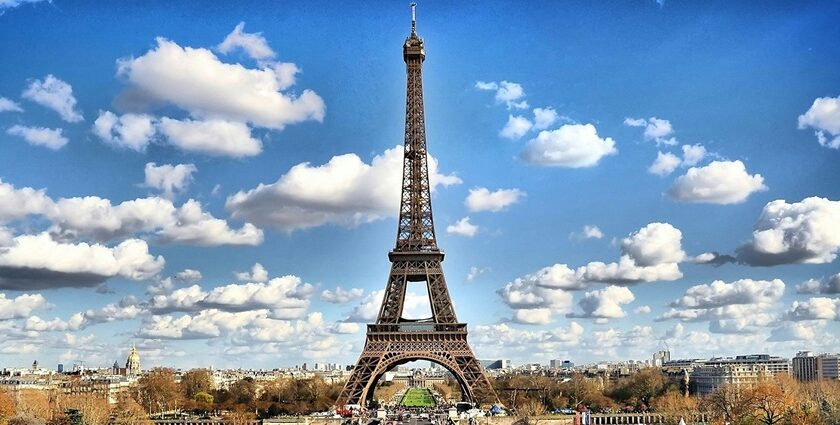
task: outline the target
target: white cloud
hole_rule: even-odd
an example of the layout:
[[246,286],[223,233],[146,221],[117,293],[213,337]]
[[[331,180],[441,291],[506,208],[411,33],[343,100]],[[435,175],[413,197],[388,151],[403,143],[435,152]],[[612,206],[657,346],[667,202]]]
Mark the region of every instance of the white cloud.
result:
[[559,117],[555,110],[552,108],[533,108],[534,119],[533,128],[536,130],[542,130],[546,129],[558,121]]
[[481,275],[491,271],[490,267],[486,267],[480,268],[475,266],[471,266],[466,277],[466,282],[472,282]]
[[63,129],[53,129],[41,127],[29,127],[18,125],[14,125],[6,130],[7,134],[21,137],[30,144],[36,146],[42,146],[52,150],[57,150],[66,145],[69,141],[63,134]]
[[64,121],[71,122],[77,122],[84,121],[81,113],[76,110],[76,100],[72,92],[72,87],[67,83],[50,74],[46,76],[44,80],[34,80],[22,94],[22,97],[32,101],[55,111],[59,114]]
[[512,204],[519,202],[526,194],[518,188],[506,189],[498,189],[492,192],[486,188],[481,187],[477,187],[469,190],[469,194],[465,200],[465,204],[471,212],[489,211],[496,212],[500,211]]
[[603,238],[604,234],[598,226],[590,225],[584,225],[583,229],[581,234],[583,238],[588,239],[592,238],[599,239]]
[[621,245],[623,254],[628,255],[638,266],[651,266],[669,263],[677,263],[685,260],[685,254],[681,247],[682,234],[678,229],[668,223],[650,223],[623,240]]
[[[47,307],[47,302],[41,294],[23,294],[13,298],[7,298],[6,293],[0,293],[0,320],[5,320],[23,318],[29,317],[32,313],[35,310]],[[2,283],[2,277],[0,277],[0,283]]]
[[693,145],[683,145],[682,148],[683,153],[682,166],[693,166],[700,162],[707,154],[707,151],[705,147],[699,144]]
[[797,323],[787,322],[772,331],[768,341],[805,341],[809,342],[814,341],[817,337],[817,330],[814,325],[809,325],[801,322]]
[[559,285],[553,287],[541,284],[552,277],[547,276],[541,277],[528,275],[524,278],[518,279],[508,283],[502,288],[496,291],[506,305],[514,310],[513,320],[519,323],[536,324],[544,324],[548,322],[553,314],[563,314],[572,310],[572,295]]
[[791,308],[785,312],[785,317],[790,320],[798,321],[803,320],[840,320],[840,298],[815,297],[804,301],[793,301]]
[[741,279],[730,283],[718,280],[708,284],[694,286],[688,289],[683,296],[671,303],[673,307],[696,309],[706,309],[736,304],[771,304],[779,300],[784,293],[785,285],[781,279],[763,280]]
[[583,297],[577,304],[581,307],[582,313],[571,313],[566,316],[571,317],[588,318],[601,319],[612,319],[624,317],[626,315],[621,306],[635,301],[635,296],[627,287],[611,286],[599,290],[588,292]]
[[21,106],[15,102],[9,99],[4,97],[0,97],[0,112],[24,112]]
[[653,164],[648,169],[649,173],[661,176],[667,175],[673,172],[681,163],[680,158],[673,154],[668,152],[664,153],[661,151],[657,153],[657,157]]
[[52,200],[48,197],[43,189],[38,190],[28,187],[18,189],[10,183],[6,183],[0,180],[0,222],[7,220],[23,218],[29,215],[37,215],[48,209],[52,204]]
[[742,279],[729,283],[717,280],[710,284],[698,285],[689,288],[684,295],[671,303],[672,309],[658,317],[658,321],[674,319],[685,321],[709,321],[709,330],[714,333],[755,333],[775,322],[774,307],[784,294],[785,283],[779,279],[769,280]]
[[475,235],[479,230],[479,226],[472,224],[469,217],[464,217],[459,220],[446,228],[447,233],[454,234],[462,236],[471,237]]
[[533,122],[522,116],[509,115],[507,122],[499,134],[502,137],[510,139],[518,139],[525,135],[533,126]]
[[640,315],[641,314],[648,314],[652,312],[652,311],[651,307],[647,305],[642,305],[644,306],[640,306],[635,309],[634,310],[634,314]]
[[145,177],[145,186],[160,190],[167,199],[173,199],[175,192],[183,192],[192,180],[192,174],[198,171],[194,164],[179,164],[175,165],[165,164],[158,166],[153,161],[146,164],[144,171]]
[[222,63],[209,49],[184,47],[163,38],[158,38],[156,47],[139,57],[121,59],[118,63],[118,73],[149,99],[172,104],[189,112],[191,116],[205,120],[247,122],[257,126],[280,130],[287,125],[309,120],[322,121],[325,113],[324,101],[312,90],[304,90],[297,96],[281,93],[281,82],[288,75],[278,75],[276,68],[268,66],[257,69],[247,68],[240,64]]
[[838,273],[823,279],[810,279],[797,286],[797,293],[814,294],[840,294],[840,273]]
[[302,282],[298,276],[289,275],[270,279],[266,282],[253,282],[220,286],[207,291],[196,285],[161,294],[156,295],[148,302],[148,308],[157,314],[161,313],[202,311],[210,309],[228,312],[237,312],[263,310],[269,311],[272,317],[278,319],[290,319],[303,317],[310,303],[310,299],[315,289],[313,285]]
[[236,278],[241,281],[264,282],[268,280],[268,273],[266,269],[259,263],[255,263],[252,267],[251,272],[245,272],[235,273]]
[[336,290],[324,290],[321,294],[321,299],[327,302],[335,304],[344,304],[362,297],[364,293],[363,289],[359,288],[353,288],[346,290],[339,286],[334,289]]
[[239,48],[246,52],[251,59],[262,60],[269,59],[274,57],[275,53],[269,46],[266,40],[261,33],[247,33],[243,32],[244,26],[244,22],[240,22],[229,35],[228,34],[221,44],[217,47],[220,52],[227,54]]
[[688,170],[685,175],[678,177],[668,193],[673,198],[680,201],[704,203],[725,204],[743,203],[751,193],[768,190],[764,183],[764,178],[759,174],[752,175],[748,174],[742,161],[735,161],[715,161],[703,167],[693,167]]
[[566,124],[552,131],[543,130],[533,139],[529,141],[520,156],[524,161],[538,165],[577,168],[595,166],[602,157],[618,153],[613,139],[608,137],[603,139],[598,136],[596,129],[592,124]]
[[109,111],[100,111],[98,117],[94,122],[92,130],[99,138],[108,143],[118,147],[126,148],[140,152],[143,152],[154,136],[156,131],[157,120],[152,116],[144,114],[136,114],[130,113],[118,116]]
[[828,263],[836,259],[840,244],[840,202],[818,197],[810,197],[799,202],[789,203],[783,200],[777,200],[767,203],[754,227],[751,241],[738,249],[737,256],[739,261],[752,265],[765,266],[800,263]]
[[[403,161],[403,146],[396,146],[373,158],[370,164],[365,163],[356,154],[346,154],[332,157],[328,163],[316,167],[308,163],[301,163],[294,166],[274,183],[262,184],[248,191],[241,191],[227,198],[226,207],[234,217],[288,231],[310,228],[328,224],[352,226],[396,215],[399,207]],[[460,179],[454,175],[439,174],[436,160],[429,155],[428,164],[431,189],[441,185],[447,186],[461,183]]]
[[487,90],[494,91],[498,89],[498,84],[495,82],[490,82],[476,81],[475,85],[475,89],[476,88],[480,90]]
[[252,137],[250,128],[245,124],[240,122],[220,120],[177,120],[165,117],[160,120],[159,129],[168,139],[170,143],[187,152],[202,153],[215,156],[228,156],[236,158],[259,155],[262,150],[262,142]]
[[823,146],[836,149],[840,149],[840,96],[835,98],[827,97],[823,97],[815,99],[811,107],[803,114],[798,117],[798,129],[804,129],[810,127],[814,129],[819,143]]
[[14,238],[14,244],[0,251],[0,287],[8,289],[33,289],[66,286],[94,286],[111,277],[120,276],[135,280],[147,279],[162,271],[164,264],[164,257],[150,255],[145,240],[129,239],[111,248],[98,244],[79,243],[75,244],[54,241],[47,232],[35,235],[22,235]]
[[54,223],[50,231],[65,237],[76,238],[82,236],[101,241],[107,241],[137,233],[152,233],[162,242],[180,243],[212,246],[225,244],[242,245],[256,245],[262,242],[263,232],[247,222],[240,229],[232,229],[225,220],[219,219],[204,211],[199,202],[191,199],[177,208],[170,200],[157,197],[134,199],[113,206],[110,200],[93,196],[69,198],[61,198],[55,201],[48,197],[43,190],[36,190],[26,187],[18,189],[9,184],[0,182],[0,220],[23,218],[29,215],[42,215]]
[[647,140],[651,140],[656,142],[657,146],[664,145],[676,145],[677,141],[674,137],[668,138],[667,137],[673,134],[674,130],[669,120],[652,117],[646,120],[642,118],[625,118],[624,123],[625,125],[633,127],[644,127],[644,138]]
[[15,8],[23,4],[31,3],[31,4],[43,2],[45,1],[50,2],[50,0],[2,0],[0,3],[0,17],[4,14],[6,10],[10,9]]
[[[356,323],[371,323],[377,319],[384,295],[385,289],[371,292],[361,300],[361,302],[353,308],[343,322]],[[429,299],[427,294],[420,294],[409,290],[405,293],[403,317],[408,318],[424,318],[429,308]]]
[[176,278],[181,281],[187,283],[195,283],[201,280],[203,277],[200,271],[191,269],[184,269],[184,270],[176,274]]

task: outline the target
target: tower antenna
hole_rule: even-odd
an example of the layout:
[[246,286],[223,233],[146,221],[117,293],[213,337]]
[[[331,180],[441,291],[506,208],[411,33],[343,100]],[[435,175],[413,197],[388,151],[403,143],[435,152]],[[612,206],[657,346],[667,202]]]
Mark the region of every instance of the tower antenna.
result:
[[416,34],[416,3],[412,2],[411,4],[412,18],[412,31],[411,29],[412,34]]

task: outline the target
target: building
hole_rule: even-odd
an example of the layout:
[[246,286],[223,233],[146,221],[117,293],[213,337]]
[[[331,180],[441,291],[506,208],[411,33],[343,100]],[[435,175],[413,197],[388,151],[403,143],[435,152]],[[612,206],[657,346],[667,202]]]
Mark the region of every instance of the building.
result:
[[802,381],[832,380],[836,380],[840,379],[840,354],[825,354],[816,355],[809,351],[803,351],[798,353],[792,360],[792,370],[793,376]]
[[663,367],[665,363],[670,361],[670,350],[663,350],[655,353],[653,355],[651,366],[656,367]]
[[485,360],[479,361],[485,369],[491,370],[512,369],[511,361],[508,359],[502,359],[498,360]]
[[801,381],[815,381],[820,379],[819,362],[819,358],[809,351],[803,351],[798,353],[792,360],[792,373],[795,378]]
[[790,362],[786,359],[765,354],[739,355],[734,358],[713,358],[700,365],[696,366],[690,373],[690,389],[693,394],[707,394],[724,385],[731,385],[749,388],[762,381],[778,374],[787,374],[791,372]]
[[140,375],[141,371],[139,354],[137,353],[136,346],[132,343],[132,347],[127,359],[126,364],[126,368],[128,376],[136,376]]

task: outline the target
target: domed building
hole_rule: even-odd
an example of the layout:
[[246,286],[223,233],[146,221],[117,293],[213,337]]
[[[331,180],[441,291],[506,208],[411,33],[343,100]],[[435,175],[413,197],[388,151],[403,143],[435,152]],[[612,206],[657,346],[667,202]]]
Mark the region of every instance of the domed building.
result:
[[140,360],[139,355],[137,352],[135,344],[132,344],[132,347],[127,359],[126,364],[126,371],[127,375],[140,375]]

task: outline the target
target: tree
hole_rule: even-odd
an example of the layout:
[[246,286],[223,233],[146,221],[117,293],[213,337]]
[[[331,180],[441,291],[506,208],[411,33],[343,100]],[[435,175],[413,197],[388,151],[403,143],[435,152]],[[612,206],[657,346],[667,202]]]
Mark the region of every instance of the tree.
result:
[[183,374],[180,385],[183,395],[188,399],[194,399],[195,395],[201,392],[208,393],[208,394],[214,389],[214,383],[212,375],[208,369],[192,369]]
[[688,420],[697,413],[697,403],[695,399],[682,394],[677,390],[673,390],[654,398],[651,403],[651,407],[658,413],[664,416],[669,423],[676,423],[682,418]]
[[753,392],[749,390],[743,390],[734,385],[725,385],[716,389],[703,400],[702,408],[710,414],[711,416],[733,424],[738,424],[742,423],[749,418],[754,409],[754,403],[752,399]]
[[134,399],[127,394],[124,393],[119,395],[116,406],[114,408],[114,414],[113,425],[150,425],[152,424],[141,405],[137,403]]
[[7,425],[10,418],[12,418],[15,414],[15,408],[13,399],[4,391],[0,391],[0,425]]
[[17,417],[21,417],[32,418],[44,421],[48,421],[52,419],[53,415],[53,409],[51,405],[49,396],[46,392],[34,390],[23,390],[18,393],[15,409]]
[[793,400],[779,385],[771,381],[760,383],[748,391],[753,407],[752,416],[762,424],[767,425],[773,425],[780,424],[789,414],[793,406]]
[[159,413],[174,410],[179,406],[181,401],[180,394],[180,387],[176,384],[173,370],[166,368],[156,368],[151,370],[139,379],[136,390],[136,400],[151,414]]
[[231,403],[238,404],[242,404],[250,406],[256,398],[256,385],[253,379],[249,377],[247,377],[230,385],[228,392],[228,399]]
[[81,394],[76,394],[66,395],[59,398],[59,411],[65,412],[71,409],[78,411],[82,418],[85,425],[106,425],[110,417],[110,407],[107,400],[103,397],[90,393],[85,393]]

